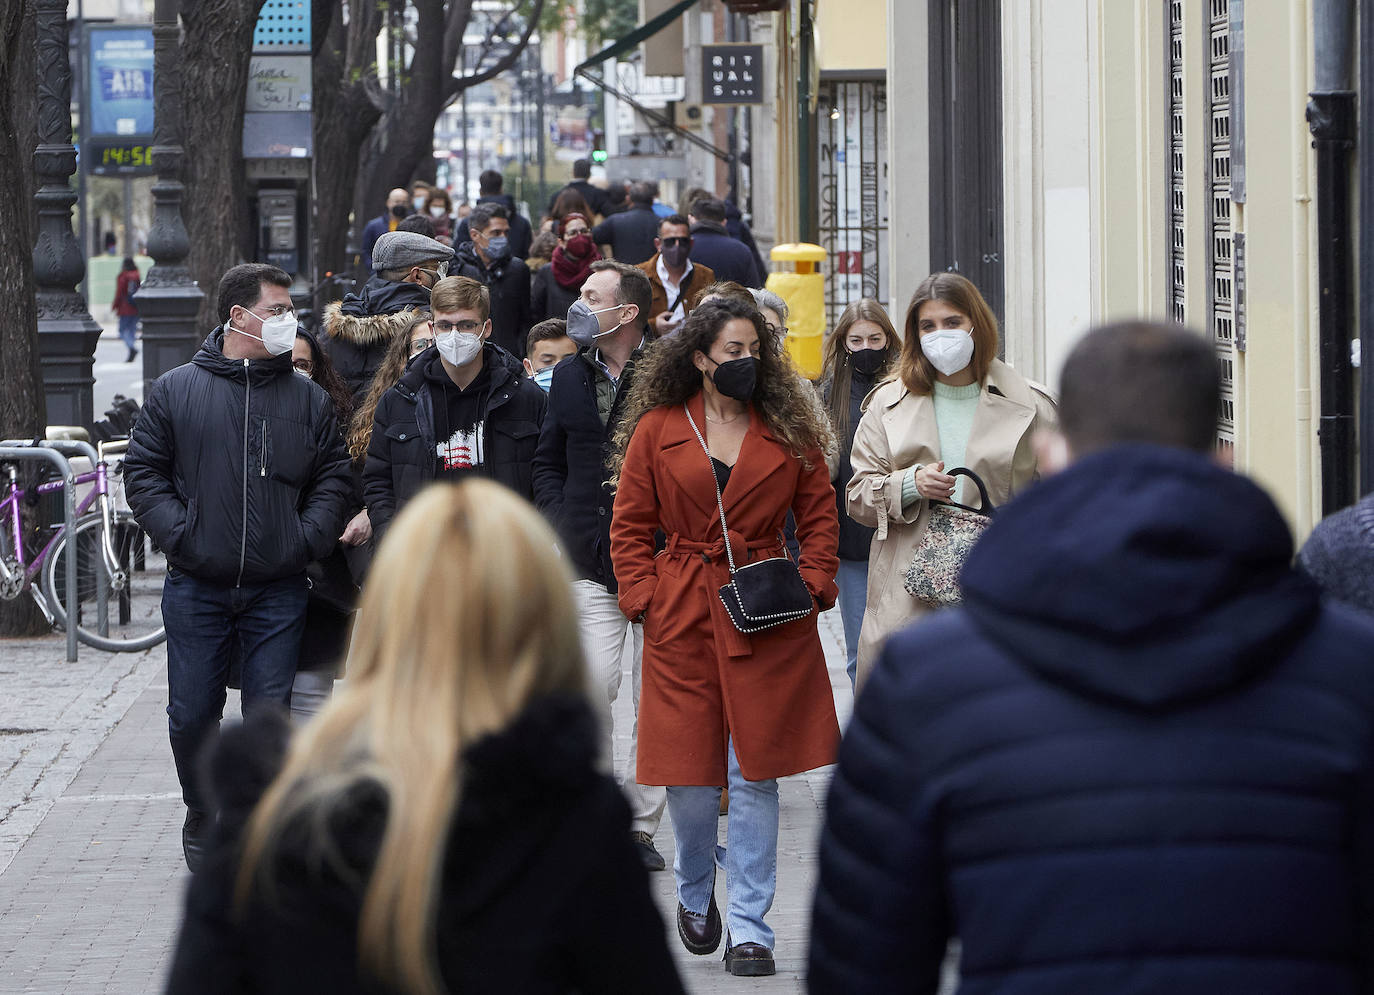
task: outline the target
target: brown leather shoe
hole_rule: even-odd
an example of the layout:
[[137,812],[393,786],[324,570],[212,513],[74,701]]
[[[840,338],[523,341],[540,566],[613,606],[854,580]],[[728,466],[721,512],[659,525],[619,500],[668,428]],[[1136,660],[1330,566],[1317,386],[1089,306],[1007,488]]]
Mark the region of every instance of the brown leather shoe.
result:
[[775,962],[771,949],[757,943],[746,942],[731,946],[727,945],[724,956],[725,967],[733,976],[751,977],[770,976],[775,974]]
[[702,916],[690,912],[679,902],[676,919],[679,936],[686,949],[693,954],[704,955],[713,953],[719,946],[722,935],[722,924],[715,898],[713,894],[706,915]]

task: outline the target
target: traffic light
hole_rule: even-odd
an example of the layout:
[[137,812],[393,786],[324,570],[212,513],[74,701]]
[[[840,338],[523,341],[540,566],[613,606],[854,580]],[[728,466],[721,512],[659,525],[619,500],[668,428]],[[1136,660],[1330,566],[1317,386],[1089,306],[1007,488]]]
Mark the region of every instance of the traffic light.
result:
[[607,161],[608,154],[605,148],[605,134],[603,130],[599,129],[594,129],[592,133],[592,148],[590,157],[593,162],[598,163],[603,163]]

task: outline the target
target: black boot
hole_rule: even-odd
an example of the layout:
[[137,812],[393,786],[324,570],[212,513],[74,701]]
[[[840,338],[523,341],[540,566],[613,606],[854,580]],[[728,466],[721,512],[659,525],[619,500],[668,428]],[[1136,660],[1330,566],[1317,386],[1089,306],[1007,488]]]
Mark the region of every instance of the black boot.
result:
[[200,810],[188,808],[182,831],[183,852],[189,870],[194,874],[198,871],[204,858],[212,821],[208,813]]

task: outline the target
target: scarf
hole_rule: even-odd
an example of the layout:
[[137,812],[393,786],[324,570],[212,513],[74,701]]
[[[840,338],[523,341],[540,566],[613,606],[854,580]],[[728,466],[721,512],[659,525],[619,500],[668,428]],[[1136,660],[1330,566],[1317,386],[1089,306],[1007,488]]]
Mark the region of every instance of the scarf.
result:
[[551,261],[552,270],[554,278],[559,285],[568,290],[579,290],[589,275],[591,265],[602,258],[600,252],[593,245],[591,253],[579,260],[566,252],[561,244],[555,247]]

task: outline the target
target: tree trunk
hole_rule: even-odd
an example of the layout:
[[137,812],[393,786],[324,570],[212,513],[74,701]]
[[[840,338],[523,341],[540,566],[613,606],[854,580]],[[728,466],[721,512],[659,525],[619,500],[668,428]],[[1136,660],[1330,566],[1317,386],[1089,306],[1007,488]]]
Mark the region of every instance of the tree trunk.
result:
[[183,0],[183,34],[181,46],[183,81],[183,136],[186,184],[182,211],[190,240],[189,269],[205,295],[198,323],[207,331],[217,323],[217,284],[226,270],[253,255],[250,206],[247,198],[242,143],[243,120],[253,33],[264,0]]
[[[0,298],[6,302],[4,321],[0,321],[0,356],[5,357],[0,379],[0,438],[33,438],[41,434],[46,420],[45,403],[39,363],[33,269],[35,218],[33,156],[37,139],[36,122],[35,39],[33,9],[25,0],[5,0],[0,5],[0,93],[5,95],[0,101],[0,189],[11,193],[0,197]],[[0,603],[0,636],[36,635],[47,631],[47,623],[27,596],[18,600]]]
[[[341,10],[335,9],[322,40],[318,40],[313,68],[316,223],[319,250],[317,264],[320,271],[347,272],[355,263],[347,252],[350,212],[359,169],[359,151],[382,113],[371,95],[376,91],[375,62],[375,40],[381,19],[377,5],[354,1],[346,25]],[[378,203],[373,212],[360,214],[354,221],[355,238],[361,239],[361,229],[371,215],[382,208]],[[316,0],[318,8],[338,4],[340,0]]]

